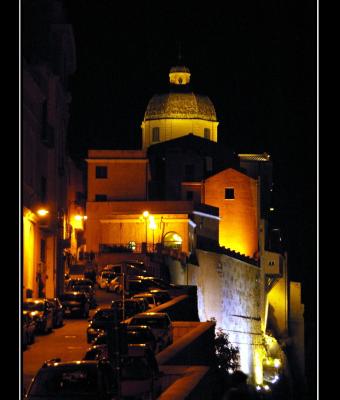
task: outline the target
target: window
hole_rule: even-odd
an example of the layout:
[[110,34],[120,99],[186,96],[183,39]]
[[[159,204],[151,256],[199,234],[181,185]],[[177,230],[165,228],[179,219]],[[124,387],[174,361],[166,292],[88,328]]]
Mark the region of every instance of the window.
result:
[[95,201],[99,201],[97,202],[103,201],[107,201],[107,195],[103,194],[96,194],[95,197]]
[[210,129],[208,128],[204,128],[204,137],[205,139],[209,139],[210,141]]
[[96,166],[96,178],[99,179],[106,179],[107,177],[107,167],[105,166]]
[[190,181],[194,179],[195,173],[195,166],[192,164],[188,165],[185,165],[185,180]]
[[187,191],[186,194],[186,199],[189,200],[193,200],[193,191]]
[[177,249],[181,249],[182,245],[182,240],[181,236],[176,233],[177,232],[170,232],[166,233],[163,239],[163,243],[164,247],[169,248]]
[[236,198],[234,196],[234,188],[225,188],[225,199],[232,199]]
[[153,128],[152,129],[152,142],[159,142],[160,140],[160,131],[159,127],[155,127]]

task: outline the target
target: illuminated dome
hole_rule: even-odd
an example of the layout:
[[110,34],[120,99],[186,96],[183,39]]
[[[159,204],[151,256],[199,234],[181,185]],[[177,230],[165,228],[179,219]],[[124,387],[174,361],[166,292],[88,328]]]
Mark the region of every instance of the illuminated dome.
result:
[[190,81],[190,70],[184,66],[176,66],[171,68],[169,75],[170,83],[172,89],[170,93],[158,95],[154,95],[149,102],[144,117],[145,120],[161,119],[201,119],[211,121],[217,121],[215,109],[210,99],[206,96],[196,94],[188,90],[188,88]]
[[169,73],[170,89],[168,93],[154,95],[148,103],[141,126],[142,130],[142,148],[145,150],[151,145],[185,136],[191,133],[195,135],[211,141],[217,142],[217,130],[218,122],[214,106],[209,97],[193,93],[190,87],[190,80],[191,74],[189,69],[181,64],[171,68]]
[[146,110],[144,120],[163,119],[201,119],[211,121],[217,121],[215,109],[210,99],[206,96],[197,95],[191,92],[189,93],[177,93],[173,92],[168,94],[158,95],[154,95],[149,102]]

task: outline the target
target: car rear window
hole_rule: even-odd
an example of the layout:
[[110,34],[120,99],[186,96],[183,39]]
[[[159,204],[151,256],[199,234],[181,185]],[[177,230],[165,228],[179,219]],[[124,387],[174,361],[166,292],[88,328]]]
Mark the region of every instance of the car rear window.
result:
[[131,325],[146,325],[151,327],[152,328],[160,329],[164,329],[168,327],[169,325],[169,321],[165,318],[147,318],[149,317],[141,318],[135,318],[137,317],[131,319]]
[[33,302],[27,302],[22,304],[24,305],[22,306],[23,310],[32,311],[44,311],[45,307],[44,308],[44,303],[40,302],[37,303]]
[[147,343],[153,340],[153,336],[151,332],[147,331],[129,331],[127,332],[128,338],[128,343],[133,344],[140,344]]
[[40,370],[36,378],[30,391],[30,395],[39,397],[42,396],[49,396],[57,398],[60,396],[73,396],[85,394],[96,394],[98,391],[98,378],[96,365],[89,365],[85,367],[83,366],[78,366],[55,368],[53,367]]
[[82,301],[84,299],[84,295],[80,293],[79,294],[75,294],[69,293],[71,294],[64,294],[60,296],[61,301]]

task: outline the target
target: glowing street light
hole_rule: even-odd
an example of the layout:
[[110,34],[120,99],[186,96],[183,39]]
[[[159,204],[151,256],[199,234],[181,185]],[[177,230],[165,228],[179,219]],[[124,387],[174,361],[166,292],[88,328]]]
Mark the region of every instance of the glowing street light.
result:
[[154,216],[150,215],[149,218],[149,226],[152,231],[153,237],[153,245],[152,249],[154,253],[154,232],[156,228],[156,224],[154,218]]
[[146,249],[146,253],[147,251],[147,221],[149,216],[149,212],[148,211],[144,211],[142,215],[144,219],[145,225],[145,235]]
[[46,209],[40,208],[42,209],[38,209],[37,212],[37,214],[42,217],[47,216],[45,215],[49,214],[49,211]]

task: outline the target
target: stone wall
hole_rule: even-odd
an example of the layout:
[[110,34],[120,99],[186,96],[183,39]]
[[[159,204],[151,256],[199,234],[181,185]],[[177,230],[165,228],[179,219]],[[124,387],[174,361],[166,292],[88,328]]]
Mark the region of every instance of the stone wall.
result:
[[261,356],[263,352],[261,326],[260,277],[260,272],[259,268],[223,254],[217,254],[197,249],[196,253],[199,266],[193,265],[183,266],[177,261],[170,258],[166,260],[168,265],[172,282],[178,284],[188,284],[197,286],[198,313],[201,322],[207,321],[213,318],[216,319],[216,329],[221,328],[229,335],[230,341],[240,349],[241,365],[242,370],[247,373],[256,381],[262,381],[262,361]]

